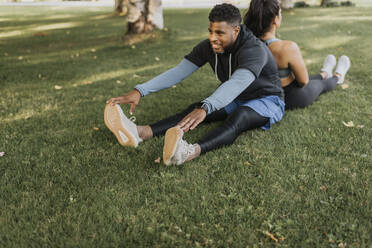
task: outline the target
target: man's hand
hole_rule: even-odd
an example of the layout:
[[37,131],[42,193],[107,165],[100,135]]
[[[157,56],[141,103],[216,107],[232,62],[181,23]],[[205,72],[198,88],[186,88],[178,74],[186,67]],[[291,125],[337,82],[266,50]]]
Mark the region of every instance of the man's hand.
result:
[[128,93],[127,93],[122,96],[114,98],[112,98],[106,101],[106,104],[112,104],[110,105],[121,104],[129,104],[131,105],[130,110],[130,114],[134,114],[133,113],[136,107],[139,103],[141,96],[140,92],[139,91],[134,89]]
[[195,109],[181,120],[178,124],[183,131],[186,132],[195,128],[206,118],[206,111],[203,109],[197,109],[199,108]]

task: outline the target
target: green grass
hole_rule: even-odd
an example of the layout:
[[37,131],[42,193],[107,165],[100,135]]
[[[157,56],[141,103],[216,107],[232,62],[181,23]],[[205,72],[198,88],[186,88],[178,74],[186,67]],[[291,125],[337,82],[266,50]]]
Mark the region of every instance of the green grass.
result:
[[[165,10],[165,21],[169,32],[157,32],[155,37],[131,47],[122,45],[121,38],[125,31],[125,19],[111,15],[111,8],[1,7],[0,12],[0,152],[6,152],[0,159],[0,247],[188,247],[195,246],[220,247],[340,247],[371,247],[372,217],[371,201],[372,81],[371,67],[372,51],[371,8],[300,9],[285,13],[279,37],[296,41],[300,45],[310,73],[317,73],[325,56],[330,53],[350,55],[352,66],[346,82],[350,87],[346,89],[339,88],[319,97],[318,101],[307,108],[288,112],[282,121],[269,131],[252,130],[240,136],[232,146],[213,151],[182,166],[166,167],[153,161],[162,154],[163,138],[158,138],[142,143],[138,149],[122,148],[103,123],[103,112],[106,99],[122,94],[178,63],[193,46],[207,35],[207,10]],[[180,111],[188,105],[209,95],[218,85],[208,65],[179,86],[145,97],[137,108],[136,115],[138,124],[147,124]],[[193,143],[219,124],[201,126],[184,137]],[[352,120],[356,127],[348,128],[342,124]],[[279,239],[277,243],[268,236],[267,231]],[[46,36],[35,36],[39,32]]]

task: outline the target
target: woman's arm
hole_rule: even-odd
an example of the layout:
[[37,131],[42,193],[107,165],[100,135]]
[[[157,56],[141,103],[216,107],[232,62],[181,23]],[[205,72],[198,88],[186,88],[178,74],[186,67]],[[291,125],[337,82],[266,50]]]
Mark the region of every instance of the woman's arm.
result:
[[295,42],[290,42],[286,47],[285,53],[287,54],[288,62],[289,66],[292,70],[295,78],[298,83],[302,86],[304,86],[308,83],[309,79],[309,78],[306,66],[303,59],[299,48]]

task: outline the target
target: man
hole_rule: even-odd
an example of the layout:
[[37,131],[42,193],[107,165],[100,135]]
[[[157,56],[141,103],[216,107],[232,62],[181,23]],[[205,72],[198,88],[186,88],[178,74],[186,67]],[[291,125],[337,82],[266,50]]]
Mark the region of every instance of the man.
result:
[[[249,29],[242,25],[240,13],[236,7],[230,4],[223,4],[214,6],[209,15],[209,38],[201,42],[175,67],[147,82],[136,86],[134,90],[120,97],[108,99],[105,111],[105,122],[107,126],[116,136],[121,145],[135,147],[142,141],[166,133],[163,151],[163,163],[168,164],[180,164],[195,158],[208,151],[226,145],[232,144],[239,134],[247,130],[256,128],[269,129],[271,125],[281,120],[284,114],[283,92],[274,59],[265,44],[255,37]],[[192,104],[187,109],[180,113],[151,125],[137,126],[125,116],[118,104],[130,104],[130,114],[134,111],[142,96],[170,87],[186,78],[207,62],[211,65],[217,79],[222,82],[213,94],[199,103]],[[182,139],[183,133],[196,128],[200,123],[205,122],[220,121],[224,120],[223,124],[195,144],[189,144]]]

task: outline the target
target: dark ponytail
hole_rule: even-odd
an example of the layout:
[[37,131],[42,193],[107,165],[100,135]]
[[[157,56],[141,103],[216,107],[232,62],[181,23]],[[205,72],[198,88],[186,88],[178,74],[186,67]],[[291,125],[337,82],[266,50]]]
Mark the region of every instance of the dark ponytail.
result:
[[265,33],[269,31],[271,25],[275,17],[279,15],[280,7],[278,0],[252,0],[248,11],[244,17],[244,24],[253,32],[255,36],[260,37]]

